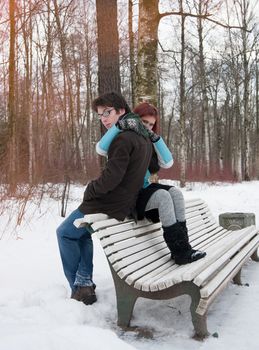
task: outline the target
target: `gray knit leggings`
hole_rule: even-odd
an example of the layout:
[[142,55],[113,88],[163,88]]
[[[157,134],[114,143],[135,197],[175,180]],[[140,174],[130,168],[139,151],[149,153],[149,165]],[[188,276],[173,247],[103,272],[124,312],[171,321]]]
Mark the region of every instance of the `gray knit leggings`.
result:
[[164,189],[160,189],[153,193],[146,205],[145,210],[146,211],[154,209],[158,209],[160,219],[162,226],[167,227],[172,225],[178,221],[185,221],[185,204],[183,195],[181,191],[175,187],[171,187],[168,191]]

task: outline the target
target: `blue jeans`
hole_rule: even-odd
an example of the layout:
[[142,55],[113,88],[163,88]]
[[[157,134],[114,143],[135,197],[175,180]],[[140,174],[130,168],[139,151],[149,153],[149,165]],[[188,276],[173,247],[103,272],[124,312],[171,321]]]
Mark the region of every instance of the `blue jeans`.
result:
[[90,286],[94,285],[92,280],[93,264],[93,244],[91,234],[86,227],[80,228],[76,228],[73,224],[74,220],[80,218],[85,217],[83,213],[76,209],[67,217],[57,229],[57,236],[61,259],[62,261],[64,273],[73,292],[76,288],[76,286]]

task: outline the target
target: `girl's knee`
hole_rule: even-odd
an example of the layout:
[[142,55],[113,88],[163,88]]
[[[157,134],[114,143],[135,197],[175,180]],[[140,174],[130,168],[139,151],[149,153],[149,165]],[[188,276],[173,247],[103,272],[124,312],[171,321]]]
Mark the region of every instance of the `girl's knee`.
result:
[[175,187],[171,187],[169,190],[170,194],[173,196],[177,196],[179,198],[183,198],[183,195],[181,190]]
[[170,205],[172,203],[172,199],[170,194],[167,190],[161,189],[155,192],[157,196],[156,198],[158,203],[158,206],[168,204],[166,205]]
[[167,190],[163,189],[160,189],[154,193],[158,194],[157,195],[157,197],[161,198],[162,200],[166,200],[171,198],[171,197]]

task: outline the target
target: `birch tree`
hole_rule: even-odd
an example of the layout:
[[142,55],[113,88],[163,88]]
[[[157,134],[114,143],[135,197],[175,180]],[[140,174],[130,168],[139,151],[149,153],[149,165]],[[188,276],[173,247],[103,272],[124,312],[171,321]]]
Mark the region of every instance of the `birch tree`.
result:
[[15,55],[16,33],[15,13],[16,1],[14,0],[9,0],[9,6],[10,28],[9,55],[9,84],[8,105],[8,109],[9,141],[9,179],[10,191],[13,192],[16,187],[16,125],[15,102],[15,62],[16,60]]
[[136,103],[143,101],[148,101],[156,106],[157,103],[157,59],[158,37],[158,25],[160,19],[158,9],[159,0],[139,0],[139,7],[138,30],[138,42],[136,76]]

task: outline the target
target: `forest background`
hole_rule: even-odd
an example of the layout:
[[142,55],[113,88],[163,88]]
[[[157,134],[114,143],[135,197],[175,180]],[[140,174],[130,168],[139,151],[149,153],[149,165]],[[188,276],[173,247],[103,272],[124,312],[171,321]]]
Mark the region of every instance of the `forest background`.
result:
[[103,131],[99,121],[91,110],[91,102],[98,94],[112,90],[122,93],[132,107],[142,101],[149,101],[157,106],[160,112],[160,132],[174,155],[175,163],[173,168],[163,173],[162,178],[179,179],[182,187],[186,181],[237,181],[259,179],[259,48],[258,5],[256,1],[248,0],[138,0],[87,0],[0,0],[0,160],[1,164],[0,183],[6,185],[4,191],[16,192],[18,184],[29,184],[64,183],[64,197],[71,182],[85,183],[99,174],[102,165],[95,151],[95,145]]

